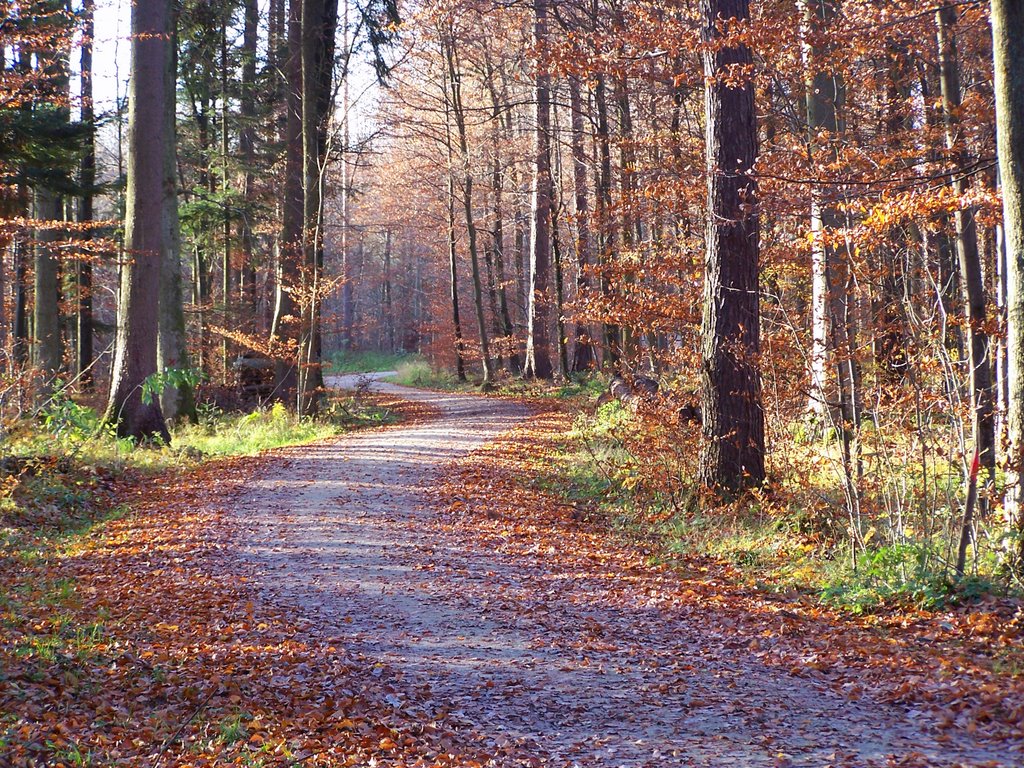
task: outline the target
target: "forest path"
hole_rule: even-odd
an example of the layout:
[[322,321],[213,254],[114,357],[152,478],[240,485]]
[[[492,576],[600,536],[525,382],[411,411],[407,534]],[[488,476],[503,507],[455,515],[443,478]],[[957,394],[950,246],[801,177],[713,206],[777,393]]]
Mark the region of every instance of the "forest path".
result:
[[[387,701],[426,721],[443,719],[498,766],[726,766],[740,768],[792,766],[1021,766],[1021,753],[974,742],[965,735],[935,734],[931,717],[864,698],[856,702],[816,681],[764,663],[753,652],[758,639],[719,631],[713,602],[694,611],[674,611],[655,596],[666,578],[662,570],[639,567],[616,571],[613,554],[575,552],[541,525],[513,547],[488,546],[471,522],[451,524],[452,488],[441,491],[448,465],[529,419],[531,410],[521,404],[478,396],[423,392],[374,380],[370,387],[438,409],[434,420],[356,434],[287,453],[293,460],[264,476],[238,503],[245,558],[270,598],[288,605],[325,636],[379,666]],[[353,388],[367,377],[349,376],[329,379],[332,386]]]

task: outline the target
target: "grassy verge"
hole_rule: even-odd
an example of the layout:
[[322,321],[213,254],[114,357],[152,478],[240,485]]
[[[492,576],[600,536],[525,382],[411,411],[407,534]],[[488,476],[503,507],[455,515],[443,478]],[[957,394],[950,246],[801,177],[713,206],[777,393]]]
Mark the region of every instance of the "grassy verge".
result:
[[[606,389],[607,384],[601,377],[586,375],[574,376],[567,382],[549,382],[513,376],[506,371],[499,371],[490,392],[499,396],[532,399],[551,399],[566,400],[595,397]],[[481,380],[478,370],[468,376],[466,381],[459,381],[456,375],[449,370],[436,368],[423,358],[416,358],[401,362],[395,368],[396,374],[387,378],[390,382],[406,386],[445,391],[471,391],[479,389]]]
[[358,373],[396,370],[400,365],[411,363],[421,359],[418,355],[401,352],[393,353],[371,350],[367,351],[343,351],[334,353],[326,363],[325,368],[327,373],[339,374],[344,373]]
[[[799,594],[842,611],[859,614],[907,606],[933,611],[991,596],[1015,595],[1019,590],[1001,569],[994,546],[978,554],[967,577],[956,579],[950,567],[950,544],[958,518],[947,510],[930,510],[931,531],[915,519],[896,531],[890,518],[877,515],[864,523],[856,541],[850,535],[850,524],[839,506],[821,503],[830,489],[821,475],[810,471],[781,478],[777,488],[732,504],[713,505],[701,500],[692,482],[697,467],[696,425],[672,425],[662,432],[615,401],[594,409],[585,398],[586,390],[570,396],[570,409],[576,413],[573,429],[564,435],[548,471],[535,480],[541,489],[570,500],[620,534],[654,545],[657,559],[684,564],[690,556],[711,557],[730,566],[746,585],[767,592]],[[791,451],[805,450],[809,457],[796,461],[793,466],[816,467],[810,456],[821,444],[792,447]],[[651,445],[639,446],[642,435]]]

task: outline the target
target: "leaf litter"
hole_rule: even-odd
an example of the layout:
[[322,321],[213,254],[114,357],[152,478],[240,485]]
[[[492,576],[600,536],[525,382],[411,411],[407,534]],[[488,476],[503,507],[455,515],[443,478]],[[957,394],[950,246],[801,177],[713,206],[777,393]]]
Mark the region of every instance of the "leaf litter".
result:
[[[1019,644],[1020,617],[1005,603],[977,613],[908,614],[854,620],[743,587],[722,564],[695,558],[682,570],[651,564],[648,554],[527,483],[569,421],[564,413],[490,399],[385,388],[418,403],[405,424],[250,459],[223,461],[163,476],[119,494],[134,512],[92,534],[84,544],[31,564],[3,563],[5,593],[0,692],[0,765],[606,766],[948,766],[1021,765],[1022,690],[1019,677],[993,674],[992,661],[999,649]],[[43,592],[57,584],[74,585],[58,613]]]

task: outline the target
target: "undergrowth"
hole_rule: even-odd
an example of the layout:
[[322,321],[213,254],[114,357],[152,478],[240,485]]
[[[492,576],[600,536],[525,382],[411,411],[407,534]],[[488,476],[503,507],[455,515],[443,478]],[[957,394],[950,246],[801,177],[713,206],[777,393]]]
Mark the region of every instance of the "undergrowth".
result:
[[4,425],[7,432],[0,458],[0,554],[5,558],[35,558],[41,547],[54,547],[56,540],[81,538],[98,522],[123,513],[111,502],[114,484],[126,473],[139,475],[134,481],[145,482],[145,477],[169,469],[192,466],[208,457],[250,456],[269,449],[305,443],[331,437],[353,429],[395,422],[398,414],[362,396],[336,396],[329,399],[319,419],[300,418],[279,403],[247,413],[227,413],[209,404],[200,405],[198,423],[173,426],[171,445],[136,446],[131,440],[120,438],[102,422],[96,410],[59,394],[33,419],[26,418]]
[[[534,482],[588,510],[620,534],[658,544],[659,559],[684,561],[688,556],[710,556],[730,564],[751,587],[767,591],[805,594],[840,610],[861,614],[902,602],[931,610],[1017,589],[1002,568],[999,553],[1004,545],[993,532],[982,528],[968,574],[956,579],[951,562],[951,543],[959,517],[949,507],[912,510],[869,512],[873,497],[865,493],[863,519],[852,523],[842,506],[831,500],[828,470],[811,458],[835,449],[827,443],[798,438],[789,448],[791,457],[803,451],[805,458],[791,458],[791,466],[776,468],[774,486],[734,503],[711,502],[695,485],[700,425],[668,420],[663,414],[644,415],[614,400],[597,408],[587,404],[585,387],[571,407],[577,412],[572,431],[566,434],[551,471]],[[945,492],[951,498],[957,491],[954,470]],[[916,481],[909,468],[904,477],[908,484]]]

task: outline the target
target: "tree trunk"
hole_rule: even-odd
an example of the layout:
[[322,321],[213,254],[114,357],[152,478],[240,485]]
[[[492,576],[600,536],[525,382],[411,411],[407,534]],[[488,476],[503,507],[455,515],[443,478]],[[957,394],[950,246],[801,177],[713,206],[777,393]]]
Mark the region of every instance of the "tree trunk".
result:
[[[535,81],[536,107],[535,156],[531,225],[530,282],[528,293],[526,375],[542,379],[551,379],[553,375],[550,348],[550,307],[548,288],[551,259],[551,227],[552,185],[550,151],[550,76],[540,64]],[[534,0],[534,37],[536,45],[545,45],[547,36],[548,0]]]
[[1005,506],[1016,532],[1016,552],[1012,554],[1017,573],[1024,573],[1024,441],[1024,37],[1020,32],[1024,27],[1024,0],[991,0],[992,15],[996,109],[997,145],[1003,202],[1007,273],[1007,342],[1009,393],[1009,411],[1007,418],[1010,445]]
[[463,174],[462,195],[470,259],[475,311],[481,351],[481,361],[483,372],[482,388],[486,389],[491,387],[493,382],[493,368],[490,352],[485,316],[483,292],[479,261],[477,232],[473,210],[473,180],[469,154],[465,112],[461,91],[461,72],[456,68],[455,61],[454,41],[449,39],[444,43],[448,69],[451,111],[456,127]]
[[508,346],[508,365],[511,373],[519,373],[522,369],[522,362],[515,346],[509,343],[515,339],[515,327],[510,314],[506,286],[504,225],[503,218],[504,176],[502,170],[501,137],[511,138],[512,130],[511,117],[501,118],[502,108],[495,81],[493,69],[488,60],[487,75],[487,82],[492,104],[492,167],[491,171],[493,203],[492,209],[493,223],[492,238],[494,267],[498,305],[500,333]]
[[[995,430],[994,403],[988,334],[985,328],[987,309],[975,218],[976,210],[974,206],[956,209],[954,216],[957,252],[967,325],[969,377],[971,398],[971,418],[974,447],[980,467],[985,469],[986,483],[993,482],[995,471]],[[947,148],[954,156],[951,184],[958,195],[963,196],[968,192],[968,184],[964,175],[968,160],[964,149],[958,146],[958,130],[961,95],[958,58],[953,26],[956,20],[956,11],[951,5],[945,5],[936,12],[936,19],[943,115]],[[967,548],[973,533],[973,511],[968,504],[965,508],[956,572],[963,575]],[[977,473],[970,468],[967,477],[968,497],[978,497],[980,511],[985,514],[987,495],[976,493]]]
[[[228,13],[222,20],[220,61],[221,87],[220,98],[221,102],[220,119],[222,215],[221,288],[222,328],[232,328],[236,326],[236,321],[233,315],[233,281],[231,259],[231,213],[228,200],[229,178],[228,160],[229,156],[228,107]],[[221,356],[223,383],[228,385],[231,369],[230,364],[231,346],[230,342],[225,335],[221,342]]]
[[460,313],[457,259],[457,241],[455,215],[454,151],[451,133],[451,105],[447,95],[449,73],[445,69],[443,99],[445,122],[445,147],[448,164],[447,173],[447,238],[450,282],[450,294],[452,310],[454,351],[456,360],[456,374],[460,382],[466,381],[465,360],[465,353]]
[[[599,262],[601,275],[600,286],[602,296],[609,297],[613,289],[610,277],[610,263],[614,255],[616,238],[616,227],[611,211],[611,187],[612,181],[610,137],[605,81],[603,75],[598,75],[595,82],[595,103],[597,114],[597,139],[600,158],[600,171],[598,175],[596,210],[601,243]],[[603,328],[604,344],[604,362],[607,367],[617,369],[621,360],[620,329],[616,324],[605,323]]]
[[[254,92],[256,82],[259,11],[257,0],[244,0],[244,22],[242,52],[243,56],[240,107],[241,129],[239,135],[239,145],[243,170],[243,197],[244,209],[239,222],[240,232],[239,237],[241,250],[240,285],[239,294],[243,304],[254,316],[258,303],[257,295],[254,239],[251,222],[256,213],[254,206],[255,201],[254,178],[256,163],[255,150],[256,128],[256,116]],[[254,318],[246,318],[246,324],[251,320],[256,325]]]
[[[840,321],[833,310],[839,294],[846,287],[829,280],[837,258],[833,248],[825,242],[827,234],[840,226],[834,207],[824,200],[823,189],[815,186],[811,191],[810,229],[811,241],[811,270],[812,278],[810,380],[808,410],[822,426],[832,421],[827,370],[830,353],[831,327]],[[819,59],[826,58],[808,42],[803,45],[804,64],[807,68],[805,85],[808,129],[807,158],[812,164],[819,153],[819,133],[824,131],[834,138],[839,126],[838,103],[842,90],[835,72],[819,71]],[[835,12],[831,0],[803,0],[803,36],[810,39],[818,26],[828,25]],[[832,350],[841,356],[842,350]]]
[[126,252],[130,259],[122,268],[117,334],[110,397],[105,418],[116,424],[118,435],[139,438],[158,436],[170,441],[158,398],[143,398],[143,385],[157,369],[158,316],[153,310],[158,304],[162,254],[165,250],[163,213],[166,152],[166,133],[167,67],[170,30],[170,0],[150,0],[132,6],[132,74],[130,86],[127,207],[125,217]]
[[[82,0],[83,30],[80,69],[81,97],[81,121],[88,133],[80,166],[80,182],[82,193],[79,204],[78,219],[80,223],[89,224],[93,219],[93,203],[96,169],[95,144],[95,126],[93,100],[93,40],[95,32],[94,15],[94,0]],[[92,262],[88,257],[77,260],[77,310],[76,314],[77,370],[80,385],[84,390],[91,387],[93,378],[91,369],[94,355],[93,335]],[[92,229],[86,228],[79,234],[84,240],[92,239]]]
[[52,190],[41,187],[35,191],[35,218],[47,223],[37,230],[34,263],[33,362],[43,377],[37,392],[39,397],[44,399],[52,393],[62,364],[62,352],[59,309],[59,263],[54,243],[62,239],[57,221],[63,218],[61,201],[57,193]]
[[724,77],[731,66],[749,67],[753,59],[746,44],[721,39],[734,31],[732,24],[750,20],[749,0],[701,0],[704,51],[706,142],[706,164],[708,180],[708,212],[702,341],[702,405],[704,442],[699,471],[701,482],[712,489],[734,491],[758,486],[764,482],[764,422],[759,365],[759,215],[757,211],[756,184],[750,173],[757,156],[757,135],[753,82],[730,84]]
[[302,323],[300,331],[297,406],[301,415],[316,415],[319,397],[315,391],[313,367],[319,365],[316,347],[317,326],[319,307],[320,276],[317,261],[317,241],[320,235],[321,188],[320,175],[318,98],[320,78],[318,55],[323,29],[324,0],[303,0],[301,24],[301,94],[303,182],[302,275]]
[[[571,147],[573,155],[575,219],[576,224],[577,300],[589,291],[587,272],[590,264],[590,231],[587,177],[587,159],[584,146],[584,119],[579,76],[569,76],[569,87],[571,118]],[[571,368],[573,372],[582,372],[594,367],[596,361],[593,346],[586,326],[580,323],[576,329],[576,341]]]
[[[181,260],[181,237],[178,207],[177,167],[176,102],[173,96],[176,92],[177,54],[177,10],[172,12],[170,42],[167,48],[168,59],[166,69],[165,129],[166,133],[163,187],[163,217],[164,235],[161,262],[158,343],[158,371],[163,372],[190,368],[183,300]],[[194,397],[191,385],[182,382],[165,385],[160,394],[161,409],[165,419],[169,421],[182,416],[194,421],[196,417]]]
[[294,292],[300,289],[300,262],[302,254],[303,218],[303,162],[301,36],[301,0],[290,0],[287,25],[287,58],[284,64],[287,101],[283,140],[285,147],[285,172],[281,231],[276,286],[275,311],[272,326],[272,339],[281,345],[280,356],[275,366],[275,395],[287,402],[293,399],[298,383],[296,360],[299,340],[300,310]]

